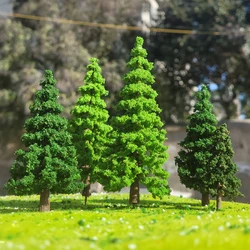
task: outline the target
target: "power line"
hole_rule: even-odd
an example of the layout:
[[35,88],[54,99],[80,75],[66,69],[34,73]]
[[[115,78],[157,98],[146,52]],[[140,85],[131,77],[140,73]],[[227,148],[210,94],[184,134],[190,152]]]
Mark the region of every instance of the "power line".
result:
[[[102,23],[89,22],[73,20],[58,18],[52,18],[43,16],[29,15],[17,13],[14,13],[0,12],[0,15],[8,17],[13,17],[23,19],[42,21],[58,23],[74,25],[78,25],[90,27],[96,27],[110,29],[124,30],[139,31],[145,31],[145,27],[136,26],[118,25],[114,24]],[[165,33],[182,34],[191,35],[195,34],[204,35],[213,35],[215,36],[224,35],[223,33],[216,31],[199,31],[195,30],[177,29],[157,28],[151,27],[147,27],[147,30],[152,31],[150,32]]]

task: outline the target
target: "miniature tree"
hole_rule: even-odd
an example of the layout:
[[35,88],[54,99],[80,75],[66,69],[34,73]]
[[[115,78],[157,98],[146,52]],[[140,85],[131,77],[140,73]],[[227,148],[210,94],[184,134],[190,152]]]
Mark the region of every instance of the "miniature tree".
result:
[[77,166],[76,153],[71,141],[71,135],[67,132],[68,126],[67,120],[60,116],[63,108],[57,101],[59,92],[56,86],[56,81],[53,77],[52,71],[46,69],[45,74],[45,79],[40,84],[43,88],[36,92],[34,104],[30,106],[31,118],[27,119],[24,126],[26,130],[21,139],[27,150],[20,149],[16,151],[16,159],[10,171],[11,178],[5,186],[8,192],[15,195],[36,194],[40,194],[40,211],[50,211],[50,203],[49,198],[50,192],[55,193],[71,193],[79,191],[82,187],[80,172]]
[[87,67],[88,70],[84,80],[84,85],[79,88],[80,96],[74,108],[71,112],[72,116],[70,123],[70,128],[73,138],[73,142],[77,152],[78,163],[81,168],[82,166],[82,178],[86,184],[82,194],[85,196],[85,205],[87,201],[87,198],[90,194],[90,184],[99,178],[93,176],[94,169],[100,160],[107,143],[107,134],[111,131],[111,127],[107,123],[109,116],[108,112],[106,109],[106,103],[102,98],[108,95],[108,91],[106,91],[104,86],[105,80],[101,74],[101,69],[98,64],[98,60],[94,58],[90,58],[90,63]]
[[214,149],[212,158],[211,159],[211,166],[215,167],[211,170],[212,174],[211,182],[214,191],[211,195],[216,196],[216,208],[217,210],[221,209],[222,196],[231,198],[242,195],[238,190],[241,185],[241,181],[235,175],[237,171],[237,166],[232,160],[234,153],[232,146],[230,135],[226,124],[222,124],[222,125],[218,127],[215,133],[215,137],[214,139],[216,143],[214,143],[213,148]]
[[114,141],[103,159],[104,165],[102,172],[104,176],[101,180],[105,190],[112,191],[118,191],[125,187],[130,186],[130,196],[129,200],[131,204],[135,204],[139,203],[139,183],[144,184],[154,197],[161,197],[171,192],[167,183],[169,175],[162,167],[168,157],[167,148],[164,144],[166,137],[166,131],[162,128],[163,124],[160,119],[159,114],[161,111],[158,106],[155,99],[157,95],[156,91],[151,87],[154,82],[154,78],[150,72],[154,66],[146,60],[147,53],[143,47],[143,38],[137,36],[134,48],[131,50],[131,58],[127,65],[130,70],[124,77],[125,85],[120,94],[120,100],[116,107],[117,115],[110,121],[113,129],[112,137]]
[[214,155],[212,146],[216,143],[214,137],[216,130],[217,121],[215,115],[212,113],[213,107],[210,101],[210,94],[208,88],[203,84],[201,90],[197,94],[197,101],[194,107],[194,112],[189,117],[190,122],[186,129],[187,134],[184,140],[179,144],[182,148],[175,159],[175,161],[178,167],[178,172],[181,183],[187,187],[195,190],[201,192],[202,196],[202,205],[204,206],[209,204],[209,196],[213,191],[213,187],[211,190],[211,182],[213,178],[213,174],[211,170],[214,166],[210,160]]

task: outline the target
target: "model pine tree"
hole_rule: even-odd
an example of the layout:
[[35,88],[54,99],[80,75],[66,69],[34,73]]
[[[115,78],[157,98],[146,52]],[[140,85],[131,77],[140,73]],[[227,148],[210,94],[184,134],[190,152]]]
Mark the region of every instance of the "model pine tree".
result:
[[241,181],[236,176],[237,169],[237,165],[233,162],[233,158],[234,152],[232,146],[230,135],[226,124],[222,124],[222,125],[218,127],[215,133],[214,138],[215,142],[213,146],[213,155],[211,159],[211,165],[214,169],[211,169],[212,175],[211,181],[211,185],[213,189],[212,195],[217,197],[216,206],[217,210],[221,208],[222,196],[230,198],[243,195],[238,191],[241,185]]
[[130,203],[135,204],[139,203],[139,183],[144,184],[154,197],[162,197],[170,192],[167,180],[169,175],[162,167],[168,157],[167,148],[164,144],[166,137],[166,132],[163,128],[163,124],[160,119],[159,115],[161,111],[158,106],[155,99],[157,95],[156,91],[151,87],[154,82],[154,78],[151,73],[153,66],[146,58],[147,53],[143,47],[143,38],[137,36],[134,48],[131,50],[131,58],[127,65],[130,70],[124,77],[125,85],[120,94],[120,100],[116,108],[117,114],[112,120],[113,134],[114,142],[105,157],[106,163],[103,172],[104,176],[102,180],[105,190],[112,191],[118,191],[125,187],[130,186]]
[[98,180],[98,177],[93,175],[94,169],[98,164],[101,159],[104,150],[107,144],[107,134],[111,131],[111,127],[107,123],[109,116],[108,112],[106,108],[106,104],[103,98],[108,95],[108,91],[104,87],[105,80],[101,74],[101,69],[98,64],[98,60],[94,58],[90,58],[90,63],[87,67],[87,72],[84,81],[84,85],[79,88],[80,97],[77,102],[74,108],[71,112],[72,116],[70,123],[70,128],[73,138],[73,142],[77,151],[78,164],[82,169],[82,178],[86,184],[82,194],[85,196],[85,205],[87,201],[87,198],[90,194],[90,183]]
[[40,211],[50,211],[50,206],[49,197],[50,193],[73,193],[79,191],[83,186],[81,182],[79,169],[77,167],[76,153],[71,141],[71,135],[67,132],[68,126],[67,120],[61,116],[62,106],[57,103],[59,92],[56,86],[56,82],[51,71],[46,69],[45,78],[40,84],[43,88],[36,93],[34,104],[30,106],[31,118],[27,119],[24,126],[26,130],[21,139],[23,144],[28,149],[24,150],[20,149],[16,151],[16,159],[10,171],[11,178],[5,186],[9,194],[21,195],[30,194],[40,194]]
[[189,116],[190,122],[186,129],[187,134],[185,139],[179,144],[182,148],[175,159],[175,161],[178,167],[178,172],[181,183],[187,187],[195,190],[201,192],[202,196],[202,205],[209,205],[209,196],[215,189],[210,187],[213,177],[213,172],[210,170],[214,167],[211,162],[211,158],[214,157],[213,145],[216,143],[214,137],[216,131],[217,121],[215,116],[213,113],[213,107],[210,101],[210,94],[208,88],[203,84],[201,90],[197,94],[197,101],[194,107],[194,113]]

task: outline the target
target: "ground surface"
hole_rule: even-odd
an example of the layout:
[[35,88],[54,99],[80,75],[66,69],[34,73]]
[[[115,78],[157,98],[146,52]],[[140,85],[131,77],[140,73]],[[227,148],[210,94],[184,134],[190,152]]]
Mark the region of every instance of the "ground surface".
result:
[[51,195],[51,213],[37,213],[39,196],[29,196],[19,197],[9,196],[0,198],[0,250],[11,249],[35,249],[67,250],[78,249],[141,249],[145,250],[150,249],[183,249],[187,250],[196,249],[231,250],[250,249],[250,205],[237,203],[223,203],[223,210],[218,212],[214,211],[215,201],[208,207],[202,208],[199,201],[185,198],[167,197],[162,200],[155,200],[148,194],[141,195],[141,204],[136,208],[130,207],[127,202],[128,194],[104,194],[92,195],[89,199],[88,205],[84,206],[81,195]]

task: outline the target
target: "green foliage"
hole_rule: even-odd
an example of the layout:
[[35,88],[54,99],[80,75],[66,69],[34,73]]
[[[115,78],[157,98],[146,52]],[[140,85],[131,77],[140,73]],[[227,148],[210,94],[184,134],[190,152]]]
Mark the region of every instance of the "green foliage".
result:
[[[155,77],[159,83],[155,88],[159,94],[158,99],[159,105],[163,109],[162,116],[164,121],[180,122],[186,120],[191,107],[190,103],[193,99],[194,92],[201,82],[214,83],[218,87],[211,101],[219,106],[219,116],[228,119],[238,117],[240,113],[239,101],[239,94],[243,94],[248,93],[241,100],[249,100],[249,74],[248,65],[249,57],[246,58],[244,47],[247,46],[246,39],[247,32],[244,32],[246,26],[244,1],[238,0],[231,1],[219,0],[203,1],[205,0],[170,0],[168,1],[158,1],[159,7],[159,17],[156,21],[156,27],[174,29],[194,30],[193,34],[189,35],[165,33],[166,34],[150,32],[149,49],[150,54],[155,61],[156,71]],[[195,32],[211,31],[209,33],[203,34],[196,34]],[[214,31],[220,32],[220,35],[214,35]],[[242,102],[242,108],[247,105]]]
[[[69,115],[70,111],[77,100],[77,90],[82,81],[82,75],[86,69],[90,55],[99,58],[103,70],[103,74],[107,82],[106,86],[110,94],[106,97],[109,110],[113,110],[113,106],[116,101],[118,92],[122,86],[122,81],[121,77],[124,73],[126,68],[126,61],[129,56],[129,49],[134,41],[135,33],[122,30],[106,29],[90,26],[72,25],[64,23],[45,22],[16,18],[11,19],[3,19],[0,25],[0,97],[1,95],[1,89],[12,91],[15,98],[14,102],[10,100],[5,104],[13,115],[14,119],[18,119],[18,115],[25,116],[29,115],[29,106],[34,97],[36,87],[35,83],[40,80],[45,69],[52,69],[57,80],[57,86],[60,91],[60,97],[59,102],[65,107],[64,114]],[[119,24],[136,25],[141,13],[137,11],[141,3],[136,3],[132,0],[123,1],[109,0],[88,0],[54,1],[38,0],[35,2],[31,0],[13,0],[13,12],[29,15],[34,15],[55,18],[62,18],[87,22]],[[6,108],[0,106],[0,114],[6,112]],[[5,113],[2,118],[5,120],[7,116]]]
[[[235,175],[237,171],[237,165],[233,161],[233,156],[234,154],[231,141],[230,134],[227,128],[226,124],[222,124],[222,125],[218,127],[215,133],[215,139],[214,137],[215,142],[214,147],[213,157],[211,160],[211,166],[214,166],[213,170],[211,170],[212,174],[211,182],[211,186],[213,186],[215,190],[220,185],[222,189],[223,195],[230,198],[241,195],[238,189],[239,189],[241,185],[241,181]],[[213,195],[216,195],[214,191]]]
[[197,101],[194,107],[194,113],[189,116],[190,122],[186,129],[187,134],[183,141],[179,143],[182,148],[175,159],[176,164],[178,167],[178,173],[181,181],[187,188],[191,188],[200,192],[210,194],[214,193],[214,186],[211,186],[213,177],[212,169],[214,168],[213,162],[210,161],[215,155],[213,149],[213,147],[216,142],[214,136],[216,129],[217,121],[214,114],[212,112],[213,107],[210,101],[210,94],[208,88],[204,85],[202,85],[202,89],[197,94]]
[[182,148],[175,159],[178,168],[178,172],[181,182],[189,188],[199,191],[204,194],[209,194],[213,196],[216,196],[218,188],[222,188],[223,195],[232,198],[241,194],[238,190],[241,185],[240,180],[235,175],[237,171],[237,167],[232,158],[234,153],[232,147],[230,135],[225,124],[222,125],[217,128],[217,121],[213,113],[212,114],[213,107],[210,101],[210,94],[207,87],[203,85],[201,90],[197,94],[197,98],[198,100],[194,108],[194,113],[189,116],[190,123],[187,127],[187,137],[179,144]]
[[6,188],[9,193],[18,195],[29,194],[37,194],[46,189],[56,193],[61,192],[75,192],[81,189],[80,176],[77,166],[76,154],[75,149],[72,145],[71,140],[71,135],[67,132],[68,126],[67,120],[60,116],[63,108],[57,101],[59,93],[58,89],[55,87],[56,81],[53,76],[52,71],[46,69],[45,74],[45,79],[40,84],[42,89],[36,93],[34,104],[30,106],[31,118],[27,119],[24,126],[26,131],[21,138],[22,142],[27,150],[20,149],[16,151],[16,159],[10,171],[11,178],[6,185]]
[[155,100],[157,93],[151,86],[154,82],[154,78],[150,72],[153,68],[153,64],[148,62],[146,58],[147,54],[146,50],[142,47],[143,41],[142,37],[137,37],[134,47],[131,52],[131,58],[127,65],[130,70],[124,77],[125,85],[120,94],[120,100],[116,108],[118,112],[111,121],[112,126],[114,130],[112,134],[114,142],[110,147],[104,158],[103,171],[104,176],[102,181],[106,190],[113,191],[118,191],[124,187],[129,186],[137,179],[141,183],[143,183],[154,196],[163,197],[163,195],[169,194],[169,189],[167,182],[169,175],[162,167],[168,158],[167,149],[164,145],[166,132],[162,127],[163,125],[159,116],[160,110]]
[[71,195],[61,195],[51,195],[51,205],[52,213],[36,213],[39,200],[39,196],[26,196],[20,197],[14,196],[0,197],[0,219],[2,228],[1,233],[1,249],[25,249],[30,250],[40,248],[57,250],[64,249],[91,249],[96,248],[105,250],[116,249],[160,250],[165,249],[198,249],[211,250],[218,249],[222,250],[245,249],[250,245],[250,231],[249,222],[250,204],[226,202],[222,211],[215,212],[213,208],[206,207],[202,208],[198,200],[174,197],[164,197],[162,201],[155,200],[148,194],[142,196],[142,203],[136,210],[127,204],[127,194],[101,194],[90,197],[88,206],[83,207],[81,194]]
[[78,164],[80,166],[85,166],[82,178],[85,180],[90,173],[91,181],[97,181],[93,176],[93,169],[98,166],[98,162],[100,161],[104,150],[108,141],[107,134],[111,131],[111,127],[107,123],[109,116],[108,112],[106,109],[106,104],[102,97],[108,96],[108,91],[106,91],[104,86],[105,80],[101,74],[101,69],[98,64],[98,60],[94,58],[90,58],[90,63],[87,67],[87,72],[84,81],[84,85],[79,88],[80,97],[71,112],[72,116],[70,123],[70,128],[73,138],[73,143],[75,146],[77,152]]

